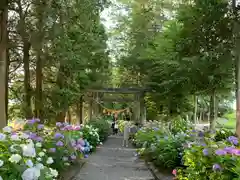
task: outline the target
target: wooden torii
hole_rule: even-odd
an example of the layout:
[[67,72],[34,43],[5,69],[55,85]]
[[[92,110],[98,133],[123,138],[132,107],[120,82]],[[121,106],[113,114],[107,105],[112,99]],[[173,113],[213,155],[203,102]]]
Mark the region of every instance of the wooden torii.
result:
[[[99,105],[97,102],[132,102],[134,103],[133,110],[133,119],[135,122],[142,123],[145,119],[146,121],[146,109],[145,105],[144,98],[146,91],[146,89],[140,88],[103,88],[99,89],[88,89],[84,96],[84,101],[89,103],[88,115],[89,119],[96,117],[101,113]],[[104,97],[104,93],[117,94],[132,94],[135,96],[132,98],[128,98],[107,97],[109,98]]]

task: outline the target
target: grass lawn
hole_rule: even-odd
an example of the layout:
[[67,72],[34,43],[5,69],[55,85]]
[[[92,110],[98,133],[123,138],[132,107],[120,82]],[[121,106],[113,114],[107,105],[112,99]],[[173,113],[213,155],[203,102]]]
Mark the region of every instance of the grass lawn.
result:
[[229,114],[225,115],[223,118],[218,118],[218,121],[216,121],[220,124],[216,126],[219,127],[223,127],[229,129],[233,129],[235,130],[236,123],[235,112],[234,114],[232,113],[233,114]]

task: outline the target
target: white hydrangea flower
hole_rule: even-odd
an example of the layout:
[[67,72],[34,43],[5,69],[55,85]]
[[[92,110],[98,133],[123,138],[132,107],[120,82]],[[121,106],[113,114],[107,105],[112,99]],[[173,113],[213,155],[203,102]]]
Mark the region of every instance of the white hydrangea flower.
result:
[[17,151],[16,147],[20,146],[15,144],[10,146],[10,151],[13,152],[17,152]]
[[42,161],[42,158],[38,157],[37,160],[38,161]]
[[45,153],[44,152],[40,152],[39,155],[41,157],[45,156]]
[[11,157],[9,159],[10,162],[14,163],[18,163],[22,158],[19,154],[15,154],[11,155]]
[[40,169],[39,169],[35,167],[31,167],[31,168],[26,169],[23,173],[21,177],[22,177],[22,180],[38,180],[38,179],[40,176]]
[[47,161],[45,162],[48,164],[52,164],[54,161],[52,157],[48,157]]
[[2,167],[4,165],[4,161],[0,160],[0,167]]
[[24,144],[26,145],[22,146],[23,154],[23,156],[30,157],[36,157],[36,151],[33,145],[34,144],[28,143],[30,144]]
[[39,141],[37,144],[36,142],[36,147],[42,147],[42,145]]
[[36,165],[36,169],[37,168],[41,170],[44,169],[44,165],[41,163],[37,163]]
[[6,134],[0,133],[0,141],[5,141],[6,139]]
[[3,132],[7,133],[11,133],[12,132],[12,128],[9,126],[7,126],[2,129],[3,131]]
[[4,180],[3,179],[0,175],[0,180]]
[[34,144],[33,143],[32,139],[27,139],[26,142],[30,144]]
[[32,166],[33,168],[33,163],[31,159],[29,159],[26,161],[26,165],[31,168]]
[[29,137],[29,135],[25,133],[21,133],[20,136],[22,139],[28,139]]
[[58,171],[54,169],[50,168],[49,168],[51,173],[53,177],[57,177],[58,175]]
[[68,161],[68,158],[66,157],[61,158],[64,160],[62,161]]

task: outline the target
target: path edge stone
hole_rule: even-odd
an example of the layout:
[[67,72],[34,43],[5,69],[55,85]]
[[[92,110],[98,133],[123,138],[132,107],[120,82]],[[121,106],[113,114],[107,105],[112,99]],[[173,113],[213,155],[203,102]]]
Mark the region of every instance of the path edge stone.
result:
[[163,177],[166,175],[162,174],[157,168],[156,169],[152,162],[145,161],[145,163],[148,168],[152,174],[154,176],[155,180],[173,180],[174,178],[174,176],[170,177]]
[[58,180],[73,180],[75,177],[79,172],[82,168],[86,162],[86,160],[84,159],[80,159],[82,160],[79,160],[74,164],[68,167],[67,169],[60,173],[60,176]]

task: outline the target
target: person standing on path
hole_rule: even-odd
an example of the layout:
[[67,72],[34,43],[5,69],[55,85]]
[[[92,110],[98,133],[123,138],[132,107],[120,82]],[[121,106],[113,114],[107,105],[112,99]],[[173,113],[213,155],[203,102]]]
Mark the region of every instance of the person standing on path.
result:
[[129,136],[130,130],[130,121],[129,123],[128,121],[124,123],[124,127],[123,140],[123,145],[121,146],[125,147],[128,147]]
[[117,115],[116,113],[113,117],[113,121],[112,125],[113,135],[118,134],[118,126],[117,119]]

